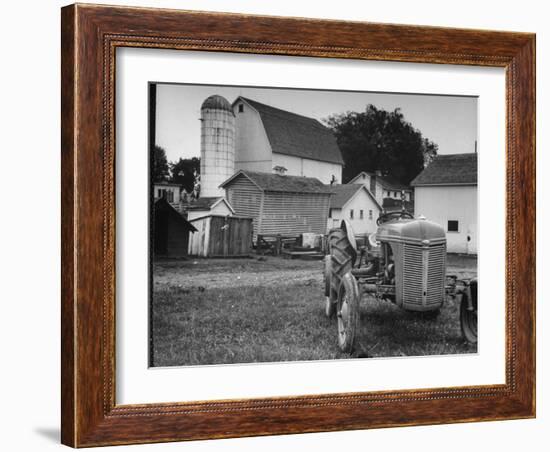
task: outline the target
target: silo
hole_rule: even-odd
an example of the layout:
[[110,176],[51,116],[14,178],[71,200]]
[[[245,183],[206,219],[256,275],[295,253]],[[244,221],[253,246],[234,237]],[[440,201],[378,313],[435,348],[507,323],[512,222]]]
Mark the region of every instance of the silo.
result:
[[224,190],[219,188],[220,184],[234,174],[235,162],[235,146],[234,142],[235,128],[235,117],[231,105],[224,97],[217,95],[212,95],[205,100],[201,107],[201,186],[200,197],[224,196]]

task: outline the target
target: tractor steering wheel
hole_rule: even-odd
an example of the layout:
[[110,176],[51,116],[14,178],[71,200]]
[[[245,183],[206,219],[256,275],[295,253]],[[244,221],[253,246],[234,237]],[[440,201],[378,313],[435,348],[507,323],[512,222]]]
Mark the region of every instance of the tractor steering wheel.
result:
[[385,213],[381,215],[380,215],[376,221],[378,225],[394,219],[401,219],[405,218],[414,219],[414,215],[413,215],[407,211],[394,211],[392,212]]

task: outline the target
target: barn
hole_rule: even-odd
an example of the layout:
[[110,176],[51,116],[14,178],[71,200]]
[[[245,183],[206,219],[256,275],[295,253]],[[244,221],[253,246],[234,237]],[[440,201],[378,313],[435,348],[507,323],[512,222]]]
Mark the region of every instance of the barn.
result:
[[164,197],[155,200],[153,210],[152,235],[154,238],[154,257],[178,257],[187,255],[189,239],[189,233],[196,232],[196,228],[191,224],[177,211],[171,205]]
[[256,172],[239,170],[220,186],[226,190],[226,197],[238,216],[253,218],[254,239],[258,234],[267,235],[297,235],[309,232],[325,234],[331,193],[329,188],[316,178]]
[[270,173],[276,168],[284,168],[288,175],[295,176],[314,177],[327,184],[334,180],[341,182],[343,159],[333,132],[315,119],[277,108],[240,96],[232,103],[235,125],[235,170],[240,170]]
[[411,183],[415,191],[415,215],[423,215],[428,219],[440,224],[446,229],[447,243],[448,252],[472,254],[477,254],[478,219],[477,214],[477,153],[472,153],[458,154],[438,155]]
[[346,219],[350,223],[354,233],[359,236],[369,234],[376,231],[376,221],[382,210],[381,206],[365,185],[359,184],[345,184],[328,186],[332,193],[330,204],[329,216],[327,224],[327,233],[330,229],[339,227],[342,220]]

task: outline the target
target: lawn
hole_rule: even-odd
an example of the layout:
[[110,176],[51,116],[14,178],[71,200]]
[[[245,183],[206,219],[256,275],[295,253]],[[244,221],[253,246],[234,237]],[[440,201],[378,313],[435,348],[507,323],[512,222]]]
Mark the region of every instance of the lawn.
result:
[[[338,359],[351,357],[340,352],[337,345],[336,320],[325,318],[321,262],[290,260],[269,257],[257,259],[166,261],[155,263],[152,327],[153,350],[152,357],[154,366],[165,366]],[[359,335],[353,357],[417,356],[476,352],[476,347],[466,343],[461,337],[458,316],[458,306],[452,301],[445,305],[439,317],[433,321],[418,314],[406,312],[387,302],[367,302],[362,303]],[[462,276],[475,274],[476,259],[449,256],[448,268]]]

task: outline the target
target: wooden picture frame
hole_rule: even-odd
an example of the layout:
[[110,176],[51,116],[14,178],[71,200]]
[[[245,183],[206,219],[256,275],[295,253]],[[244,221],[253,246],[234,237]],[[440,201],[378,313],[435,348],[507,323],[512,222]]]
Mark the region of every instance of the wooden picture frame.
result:
[[[212,13],[87,5],[76,5],[62,8],[62,350],[62,443],[76,447],[203,439],[509,419],[535,417],[535,38],[534,34]],[[115,151],[114,116],[115,50],[119,47],[136,47],[302,56],[501,67],[506,69],[506,383],[501,385],[425,389],[201,402],[181,402],[123,406],[115,404]]]

